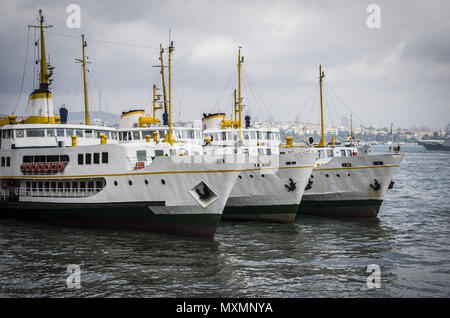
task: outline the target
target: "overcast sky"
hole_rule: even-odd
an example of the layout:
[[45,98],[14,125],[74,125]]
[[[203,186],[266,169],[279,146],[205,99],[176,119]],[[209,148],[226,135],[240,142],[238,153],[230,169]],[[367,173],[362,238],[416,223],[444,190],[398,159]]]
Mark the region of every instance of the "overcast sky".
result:
[[[255,119],[266,120],[270,116],[279,121],[293,121],[297,116],[301,121],[319,122],[317,87],[320,63],[325,73],[326,124],[340,124],[342,116],[348,116],[352,110],[355,125],[386,127],[392,122],[398,127],[426,126],[430,128],[442,128],[450,123],[450,32],[450,1],[286,1],[175,0],[83,1],[20,1],[2,0],[0,14],[1,22],[0,113],[7,114],[15,109],[23,73],[27,42],[29,36],[28,56],[22,94],[15,112],[19,115],[27,114],[27,97],[33,88],[33,73],[34,39],[34,29],[28,34],[27,24],[36,24],[39,7],[43,10],[46,23],[54,25],[46,35],[46,48],[55,69],[52,91],[56,110],[62,103],[72,112],[83,110],[80,65],[73,59],[81,57],[81,33],[88,38],[87,54],[92,62],[89,66],[89,97],[91,110],[99,110],[99,88],[102,93],[102,110],[118,114],[126,110],[145,107],[150,112],[151,91],[153,83],[160,81],[158,70],[152,66],[158,64],[159,44],[168,45],[169,29],[175,46],[173,58],[173,98],[174,116],[183,120],[200,119],[203,113],[220,111],[230,113],[233,90],[236,86],[237,52],[239,45],[245,58],[243,79],[245,111]],[[66,7],[73,2],[81,7],[81,28],[68,28]],[[381,28],[368,28],[366,21],[370,14],[366,10],[371,3],[378,4],[381,10]]]

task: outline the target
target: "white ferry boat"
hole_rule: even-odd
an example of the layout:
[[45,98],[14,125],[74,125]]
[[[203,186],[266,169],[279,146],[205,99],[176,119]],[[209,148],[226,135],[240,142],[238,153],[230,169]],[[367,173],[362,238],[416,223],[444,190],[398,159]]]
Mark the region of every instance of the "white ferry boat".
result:
[[363,217],[370,218],[377,217],[386,192],[393,184],[393,177],[404,155],[399,153],[377,154],[360,154],[357,145],[335,146],[333,137],[332,145],[327,145],[325,140],[323,116],[322,83],[324,75],[320,67],[319,73],[320,78],[322,140],[315,146],[310,141],[308,145],[293,145],[293,137],[286,138],[286,145],[280,147],[280,152],[293,153],[307,151],[312,151],[316,154],[317,162],[313,170],[306,190],[300,205],[299,213],[304,214],[344,217]]
[[[145,143],[119,143],[118,133],[112,128],[90,125],[87,98],[85,98],[86,125],[65,125],[65,111],[62,117],[54,114],[52,98],[49,86],[49,79],[52,74],[47,68],[44,40],[44,20],[40,11],[40,37],[41,59],[40,86],[29,97],[33,115],[20,120],[12,115],[1,119],[0,126],[1,137],[0,154],[1,159],[0,174],[1,183],[0,194],[0,216],[37,219],[64,224],[150,231],[209,238],[213,238],[224,207],[241,167],[238,163],[208,162],[202,156],[186,156],[186,151],[182,145],[160,140],[147,139]],[[83,56],[82,65],[85,72],[85,43],[83,39]]]
[[279,153],[280,135],[279,130],[274,128],[264,129],[252,128],[249,115],[245,119],[245,126],[242,125],[241,67],[242,61],[239,49],[238,62],[238,88],[237,97],[235,89],[234,120],[227,120],[224,113],[204,114],[203,119],[203,134],[207,141],[204,147],[205,153],[218,154],[245,154],[252,167],[241,172],[229,197],[223,215],[223,219],[242,220],[252,220],[285,223],[294,222],[303,193],[315,162],[315,155],[311,153]]

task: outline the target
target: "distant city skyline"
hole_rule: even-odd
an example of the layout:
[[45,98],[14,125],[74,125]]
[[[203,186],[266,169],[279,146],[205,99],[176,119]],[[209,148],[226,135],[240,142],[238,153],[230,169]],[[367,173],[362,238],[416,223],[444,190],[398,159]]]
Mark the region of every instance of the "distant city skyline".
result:
[[[325,72],[324,87],[325,120],[328,125],[337,125],[352,114],[355,126],[387,127],[393,122],[395,127],[410,128],[423,126],[432,129],[444,129],[450,122],[450,44],[447,39],[450,29],[447,16],[450,6],[449,1],[375,1],[380,9],[380,28],[370,28],[368,7],[371,1],[225,1],[194,0],[189,2],[171,1],[77,1],[81,11],[80,28],[68,28],[68,7],[72,1],[22,1],[4,0],[0,14],[2,21],[0,58],[5,62],[0,71],[0,114],[27,115],[27,96],[36,86],[37,67],[32,60],[37,58],[34,43],[40,37],[26,27],[36,23],[38,10],[42,8],[46,23],[54,26],[46,31],[46,46],[51,64],[55,67],[52,88],[56,110],[64,103],[71,112],[81,111],[83,107],[80,65],[73,62],[81,55],[81,34],[85,34],[88,45],[86,49],[90,61],[88,78],[90,108],[117,114],[136,107],[150,110],[153,84],[161,85],[157,67],[160,43],[167,47],[170,28],[175,47],[173,63],[173,95],[174,117],[186,121],[201,119],[202,113],[231,112],[233,89],[237,87],[236,63],[238,46],[245,58],[242,81],[244,113],[259,120],[320,122],[320,115],[317,88],[319,63]],[[26,55],[27,59],[21,97],[17,103]]]

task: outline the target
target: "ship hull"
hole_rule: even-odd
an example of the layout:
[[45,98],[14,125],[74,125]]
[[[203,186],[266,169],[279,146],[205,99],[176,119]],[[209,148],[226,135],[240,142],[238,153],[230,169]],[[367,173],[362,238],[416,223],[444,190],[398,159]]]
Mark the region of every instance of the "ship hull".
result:
[[[0,189],[0,217],[40,220],[51,223],[89,227],[147,231],[193,237],[213,238],[229,195],[242,166],[235,163],[226,163],[220,164],[203,162],[201,156],[195,164],[194,158],[184,157],[177,158],[165,157],[156,157],[150,166],[137,170],[112,174],[101,170],[88,176],[70,170],[70,165],[59,177],[37,176],[1,176],[8,182],[8,187]],[[47,188],[53,182],[71,185],[98,179],[104,180],[104,187],[95,192],[88,189],[82,191],[78,188]],[[201,197],[207,186],[210,192],[207,197]],[[40,183],[44,188],[27,185],[31,183]]]
[[151,206],[161,205],[161,202],[147,202],[139,204],[123,202],[119,204],[40,204],[11,202],[11,203],[1,203],[2,210],[1,217],[42,222],[49,224],[93,228],[98,228],[124,230],[143,231],[211,239],[213,238],[218,224],[221,218],[220,214],[201,214],[197,213],[179,214],[156,214],[152,212]]
[[376,218],[380,210],[383,200],[328,200],[318,201],[306,200],[301,203],[300,213],[306,215],[327,216],[331,217],[354,218]]
[[[315,154],[307,154],[294,153],[277,155],[276,168],[272,169],[267,168],[255,169],[251,169],[241,172],[229,197],[222,216],[223,219],[238,221],[256,221],[282,223],[293,223],[298,210],[299,205],[313,167],[315,160]],[[295,184],[295,189],[288,188],[291,184],[291,179]]]
[[439,150],[450,151],[450,146],[445,146],[442,144],[426,143],[421,144],[428,150]]
[[[304,195],[299,208],[299,214],[303,214],[321,216],[328,216],[349,218],[376,218],[379,214],[380,209],[386,193],[397,169],[403,157],[401,154],[387,154],[383,155],[373,155],[349,157],[337,157],[330,160],[329,162],[314,169],[312,175],[311,180],[313,181],[311,189],[307,190]],[[343,168],[346,164],[351,166]],[[376,183],[380,186],[377,188]]]

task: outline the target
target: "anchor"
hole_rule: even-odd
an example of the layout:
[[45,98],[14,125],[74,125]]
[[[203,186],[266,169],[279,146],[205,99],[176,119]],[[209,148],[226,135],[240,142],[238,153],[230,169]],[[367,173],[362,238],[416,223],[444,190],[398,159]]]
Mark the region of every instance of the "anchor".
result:
[[308,183],[305,188],[305,191],[310,190],[312,188],[313,180],[312,182],[309,178]]
[[288,192],[293,191],[296,189],[296,182],[293,181],[291,177],[290,179],[289,177],[290,183],[289,185],[285,185],[285,186],[288,190]]
[[370,184],[370,187],[375,191],[376,191],[380,190],[381,186],[379,182],[375,179],[373,180],[375,181],[374,185]]
[[394,186],[395,183],[392,179],[388,187],[388,189],[392,189]]
[[204,200],[208,199],[211,195],[211,191],[204,183],[203,189],[203,193],[198,189],[196,189],[196,193],[198,194],[200,199],[203,200]]

